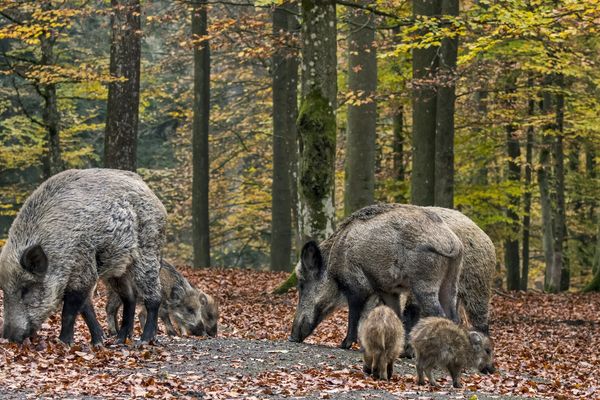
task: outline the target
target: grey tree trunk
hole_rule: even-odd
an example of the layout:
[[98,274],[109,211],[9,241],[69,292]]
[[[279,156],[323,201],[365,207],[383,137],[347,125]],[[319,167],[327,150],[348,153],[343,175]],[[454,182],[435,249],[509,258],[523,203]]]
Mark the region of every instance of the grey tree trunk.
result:
[[[348,43],[348,88],[362,104],[358,105],[349,104],[347,111],[347,128],[345,170],[345,214],[347,215],[374,202],[376,137],[377,106],[375,100],[375,93],[377,86],[377,66],[376,49],[374,45],[375,35],[375,23],[373,14],[364,10],[348,8],[348,20],[350,32],[347,39]],[[361,0],[360,4],[369,5],[371,0]]]
[[[554,146],[554,165],[556,185],[555,230],[555,240],[554,249],[557,268],[560,264],[560,290],[565,291],[569,289],[570,283],[570,273],[565,252],[566,224],[565,183],[564,154],[564,147],[563,143],[564,131],[564,94],[561,92],[556,95],[556,136]],[[564,79],[562,75],[558,75],[556,79],[557,84],[560,88],[564,88]]]
[[[524,214],[523,218],[522,261],[521,280],[520,289],[524,291],[528,290],[529,264],[529,246],[531,221],[532,177],[533,150],[534,138],[534,130],[533,126],[529,126],[527,130],[526,141],[525,178],[525,189],[523,199],[523,210]],[[535,101],[531,98],[528,102],[528,116],[533,117],[535,110]],[[533,87],[533,80],[528,80],[528,86]]]
[[[553,211],[550,187],[551,169],[551,154],[553,139],[550,132],[556,125],[552,123],[547,125],[544,129],[541,146],[539,151],[540,163],[538,170],[538,182],[540,189],[540,198],[542,213],[542,223],[544,255],[546,266],[544,287],[547,292],[558,292],[560,288],[561,272],[560,265],[557,265],[554,250],[555,240]],[[547,115],[552,112],[552,94],[547,90],[547,86],[552,83],[552,78],[548,76],[544,80],[545,89],[542,94],[542,104],[541,109],[543,114]]]
[[289,36],[289,15],[288,4],[275,7],[273,14],[273,32],[276,49],[272,58],[273,81],[272,85],[273,95],[273,166],[272,199],[271,248],[271,271],[289,271],[291,266],[291,249],[293,232],[292,221],[292,207],[296,202],[293,196],[293,155],[296,150],[296,134],[295,123],[292,119],[295,113],[295,108],[290,100],[292,96],[290,92],[296,93],[296,82],[297,69],[293,70],[292,65],[294,56],[290,48],[280,43],[286,43]]
[[303,22],[301,39],[302,45],[302,85],[301,105],[297,124],[299,140],[299,219],[303,239],[311,238],[317,240],[323,240],[334,231],[335,206],[334,202],[336,131],[335,113],[337,92],[336,53],[336,15],[335,2],[331,0],[301,0]]
[[[519,196],[510,196],[510,204],[506,212],[508,218],[511,222],[511,237],[505,240],[504,247],[505,254],[504,254],[507,277],[507,290],[519,290],[520,286],[519,239],[517,239],[518,235],[519,219],[516,209],[519,207]],[[518,185],[521,179],[519,156],[520,158],[520,146],[517,134],[513,125],[509,123],[506,128],[507,140],[508,170],[507,178]],[[507,91],[509,94],[514,92],[514,83],[512,79]]]
[[[209,217],[209,174],[210,170],[209,155],[210,76],[210,50],[208,40],[196,44],[194,48],[194,93],[192,130],[193,164],[192,203],[192,219],[193,261],[194,267],[210,267],[210,240]],[[202,0],[193,2],[192,19],[192,34],[195,39],[206,36],[208,32],[207,5],[206,0]]]
[[[436,111],[435,164],[434,202],[436,206],[453,208],[454,186],[454,125],[455,103],[455,87],[458,44],[458,37],[453,38],[444,38],[440,47]],[[459,0],[442,0],[441,11],[443,15],[459,16]]]
[[[436,76],[438,64],[438,47],[432,47],[413,50],[413,115],[412,138],[412,155],[411,200],[413,204],[426,206],[434,204],[435,196],[435,154],[436,132],[436,95],[435,84],[431,83]],[[413,13],[414,17],[423,16],[438,16],[441,12],[441,5],[439,1],[433,0],[413,0]]]
[[136,167],[137,138],[140,88],[140,66],[141,44],[140,4],[139,0],[111,0],[112,10],[111,18],[112,34],[110,57],[110,75],[121,80],[109,83],[108,91],[107,116],[105,134],[104,163],[107,168],[114,168],[135,171]]
[[405,177],[404,154],[404,145],[405,139],[403,129],[404,131],[404,113],[402,105],[399,105],[393,116],[393,167],[395,180],[404,181]]
[[[46,129],[46,136],[47,150],[43,165],[44,179],[48,178],[64,169],[64,165],[61,154],[60,135],[60,115],[58,109],[56,87],[56,83],[49,83],[42,86],[40,90],[44,101],[44,105],[42,113],[43,123]],[[54,46],[56,39],[55,35],[51,32],[49,37],[42,35],[40,39],[41,45],[41,54],[40,65],[53,65],[56,61],[54,50]]]

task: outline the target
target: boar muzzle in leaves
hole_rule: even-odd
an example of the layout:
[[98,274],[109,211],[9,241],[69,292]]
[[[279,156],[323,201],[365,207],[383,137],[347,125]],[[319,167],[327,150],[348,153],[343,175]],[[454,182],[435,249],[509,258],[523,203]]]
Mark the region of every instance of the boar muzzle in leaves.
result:
[[411,291],[426,316],[446,316],[457,321],[456,306],[457,281],[461,263],[463,246],[459,239],[437,215],[421,207],[378,204],[363,208],[344,220],[333,234],[319,245],[311,241],[303,247],[300,261],[296,267],[298,282],[299,298],[290,339],[294,341],[303,341],[325,317],[346,301],[349,307],[348,330],[341,347],[348,348],[357,340],[358,321],[367,300],[371,295],[376,294],[399,315],[401,314],[399,297],[402,292]]
[[[154,339],[160,301],[160,284],[158,280],[160,252],[165,240],[166,212],[164,206],[136,173],[105,169],[82,170],[69,170],[55,175],[40,185],[25,202],[10,228],[7,241],[0,254],[0,285],[4,293],[4,324],[3,335],[11,341],[20,342],[35,333],[46,319],[62,304],[60,339],[67,344],[72,343],[76,316],[81,313],[88,327],[94,344],[101,344],[103,335],[102,330],[97,320],[90,298],[99,278],[105,278],[118,285],[124,276],[132,277],[149,310],[149,320],[155,322],[147,324],[142,335],[142,342]],[[132,334],[125,318],[119,333],[121,340]]]

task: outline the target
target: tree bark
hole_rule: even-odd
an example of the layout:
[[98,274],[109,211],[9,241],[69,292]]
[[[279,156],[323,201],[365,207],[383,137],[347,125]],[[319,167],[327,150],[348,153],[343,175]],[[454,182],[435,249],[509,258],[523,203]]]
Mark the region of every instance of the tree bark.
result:
[[[436,75],[438,64],[437,47],[431,47],[413,50],[413,105],[412,152],[411,200],[413,204],[426,206],[434,204],[435,196],[435,154],[436,132],[436,95],[435,86],[432,82]],[[435,0],[413,0],[413,13],[414,17],[423,16],[438,16],[441,12],[441,4]]]
[[[435,166],[434,201],[435,205],[440,207],[453,208],[454,186],[454,125],[455,103],[455,87],[458,44],[458,37],[443,38],[440,50],[436,107]],[[443,15],[459,16],[459,0],[442,0],[441,11]]]
[[295,111],[288,108],[293,106],[290,100],[290,91],[296,92],[296,72],[290,67],[292,55],[288,44],[289,34],[288,3],[276,7],[273,13],[273,31],[276,49],[272,58],[273,81],[272,85],[273,97],[273,165],[272,198],[271,247],[271,271],[289,271],[291,264],[291,250],[293,230],[292,225],[292,207],[294,203],[292,188],[293,177],[292,156],[295,149],[295,121],[291,121],[290,115]]
[[334,229],[335,208],[334,203],[336,128],[335,114],[337,93],[336,52],[336,15],[335,2],[331,0],[302,0],[302,14],[304,22],[302,26],[302,97],[297,126],[300,140],[299,145],[300,156],[299,165],[299,205],[301,229],[303,239],[311,238],[317,240],[324,240]]
[[[376,49],[374,45],[375,35],[375,23],[373,14],[361,9],[354,9],[348,8],[348,20],[350,32],[347,39],[348,43],[348,89],[362,103],[357,105],[349,104],[347,111],[347,127],[345,173],[345,214],[347,215],[374,202],[375,170],[375,155],[377,110],[375,98],[375,93],[377,86],[377,66]],[[359,4],[370,5],[371,0],[362,0]]]
[[399,105],[392,117],[393,121],[393,167],[395,179],[402,182],[405,178],[404,153],[404,143],[405,139],[403,130],[404,128],[404,113],[403,106]]
[[[542,224],[544,256],[546,265],[545,280],[544,285],[547,292],[558,292],[560,288],[561,270],[554,253],[555,238],[554,227],[554,220],[550,187],[551,163],[550,156],[553,142],[551,134],[547,131],[551,131],[555,128],[555,123],[548,123],[544,128],[541,146],[539,154],[540,160],[540,164],[538,170],[538,182],[540,189],[540,197],[542,213]],[[542,94],[542,104],[541,109],[543,114],[547,115],[552,112],[552,95],[547,88],[553,81],[551,76],[547,76],[544,80],[544,84],[545,88]]]
[[141,37],[140,8],[140,0],[111,0],[112,8],[111,22],[112,30],[112,35],[110,55],[110,72],[111,76],[119,79],[110,83],[108,89],[107,116],[105,134],[104,163],[107,168],[115,168],[136,171],[137,136],[139,109]]
[[[509,203],[506,213],[508,218],[511,222],[511,236],[505,240],[504,247],[505,252],[504,256],[507,275],[507,290],[519,290],[520,286],[520,272],[519,249],[518,231],[519,223],[519,218],[516,211],[519,206],[519,196],[510,196]],[[507,179],[515,184],[519,185],[521,177],[519,160],[520,154],[520,145],[515,128],[511,122],[506,127],[507,141],[508,171]],[[514,92],[514,80],[511,78],[507,91],[509,95]]]
[[[569,289],[570,283],[570,273],[564,247],[565,247],[566,229],[565,181],[564,158],[564,147],[563,143],[564,131],[564,94],[560,91],[556,96],[556,136],[554,144],[554,164],[556,184],[555,233],[555,237],[554,250],[557,267],[560,265],[560,290],[565,291]],[[564,79],[562,75],[557,75],[556,82],[560,90],[564,87]]]
[[[46,134],[47,152],[44,162],[44,179],[48,178],[64,169],[64,165],[61,154],[60,135],[60,115],[58,109],[56,87],[56,83],[47,83],[41,87],[41,92],[44,102],[44,107],[42,113],[43,123],[46,129]],[[54,49],[56,38],[54,33],[52,31],[48,37],[42,35],[40,39],[41,45],[41,55],[40,64],[46,66],[55,64],[56,60]]]
[[591,281],[583,290],[583,292],[600,291],[600,224],[597,229],[596,238],[596,243],[593,264],[592,270],[595,272]]
[[[529,264],[529,246],[531,219],[532,179],[533,148],[534,140],[534,129],[532,125],[527,128],[526,142],[525,179],[525,189],[523,199],[524,205],[522,251],[522,265],[520,289],[524,291],[528,290]],[[533,117],[535,110],[535,101],[531,98],[528,102],[528,116]],[[529,87],[533,86],[532,79],[527,82]]]
[[194,48],[194,95],[192,133],[193,162],[192,203],[192,217],[193,263],[194,267],[210,267],[210,240],[209,217],[209,173],[210,169],[209,156],[209,123],[210,101],[210,49],[208,40],[200,40],[208,35],[207,0],[201,0],[193,2],[192,19],[192,35],[197,42]]

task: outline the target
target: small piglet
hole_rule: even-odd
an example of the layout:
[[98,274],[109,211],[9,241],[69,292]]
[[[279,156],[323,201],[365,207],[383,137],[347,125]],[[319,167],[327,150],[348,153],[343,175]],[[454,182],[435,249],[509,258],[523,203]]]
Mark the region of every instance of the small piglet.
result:
[[461,387],[460,380],[461,371],[465,368],[476,368],[482,371],[493,371],[492,347],[489,338],[477,331],[468,331],[448,319],[436,317],[429,317],[420,320],[410,333],[410,342],[414,352],[419,385],[424,385],[424,372],[427,376],[431,386],[439,386],[433,377],[432,369],[436,367],[446,368],[450,372],[454,387]]

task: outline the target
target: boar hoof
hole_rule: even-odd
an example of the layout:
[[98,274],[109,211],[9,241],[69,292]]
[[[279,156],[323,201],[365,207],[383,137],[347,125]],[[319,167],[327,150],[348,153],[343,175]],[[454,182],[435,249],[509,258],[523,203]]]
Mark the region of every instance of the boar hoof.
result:
[[350,349],[353,343],[353,341],[347,338],[343,340],[339,347],[343,349]]

